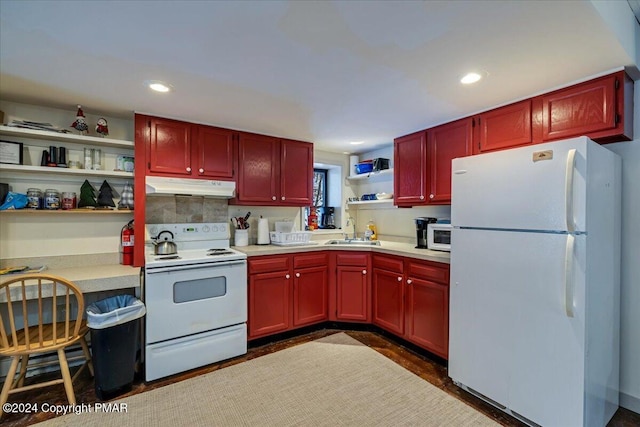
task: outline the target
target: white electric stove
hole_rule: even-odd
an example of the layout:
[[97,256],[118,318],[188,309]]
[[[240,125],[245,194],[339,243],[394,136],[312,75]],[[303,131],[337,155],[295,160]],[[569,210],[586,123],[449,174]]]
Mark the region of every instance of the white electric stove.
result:
[[[145,380],[150,381],[240,355],[247,352],[247,268],[246,255],[229,247],[230,225],[225,223],[199,223],[195,224],[151,224],[146,227],[146,245],[144,282],[141,295],[147,310],[145,322]],[[152,240],[162,233],[162,239],[169,235],[169,231],[177,247],[177,254],[155,256]]]

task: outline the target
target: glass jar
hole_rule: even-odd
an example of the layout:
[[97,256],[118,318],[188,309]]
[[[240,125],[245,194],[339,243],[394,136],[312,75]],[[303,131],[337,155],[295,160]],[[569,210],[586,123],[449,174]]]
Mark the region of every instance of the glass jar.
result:
[[61,208],[64,210],[76,209],[76,193],[74,192],[63,192],[62,195],[62,199]]
[[52,189],[46,189],[44,197],[44,209],[53,210],[60,209],[60,195],[58,190]]
[[28,198],[27,207],[29,209],[42,209],[43,205],[42,191],[37,188],[29,188],[27,192],[27,200]]

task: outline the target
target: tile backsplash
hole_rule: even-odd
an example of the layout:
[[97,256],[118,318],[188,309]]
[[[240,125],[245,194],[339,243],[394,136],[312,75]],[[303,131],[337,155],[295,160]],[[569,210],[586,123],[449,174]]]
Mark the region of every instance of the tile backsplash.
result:
[[228,211],[228,201],[224,199],[209,198],[194,196],[151,196],[146,198],[146,224],[181,223],[229,222]]

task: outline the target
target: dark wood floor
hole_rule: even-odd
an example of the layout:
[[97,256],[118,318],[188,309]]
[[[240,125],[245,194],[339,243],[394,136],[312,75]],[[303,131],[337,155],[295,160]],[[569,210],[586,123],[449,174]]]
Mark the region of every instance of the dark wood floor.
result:
[[[427,381],[482,412],[504,426],[523,426],[523,424],[457,387],[447,375],[446,366],[436,358],[430,358],[428,354],[419,354],[406,347],[402,343],[374,332],[360,331],[343,331]],[[140,380],[135,381],[131,392],[117,398],[122,398],[147,391],[239,363],[341,331],[333,329],[324,329],[303,335],[257,346],[251,347],[246,355],[174,376],[147,384]],[[33,402],[55,404],[67,404],[63,386],[59,385],[12,395],[8,402]],[[77,403],[94,403],[98,401],[94,389],[92,378],[86,369],[74,383],[76,393]],[[53,414],[40,412],[32,415],[4,414],[0,423],[8,427],[30,425],[53,417]],[[620,408],[607,427],[640,427],[640,415],[622,408]]]

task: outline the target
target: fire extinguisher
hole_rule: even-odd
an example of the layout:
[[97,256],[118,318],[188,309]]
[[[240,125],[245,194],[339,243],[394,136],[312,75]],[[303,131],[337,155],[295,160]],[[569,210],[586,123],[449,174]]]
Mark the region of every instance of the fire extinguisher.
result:
[[123,227],[121,231],[120,250],[120,263],[123,265],[133,265],[134,241],[134,231],[133,220],[131,220]]

